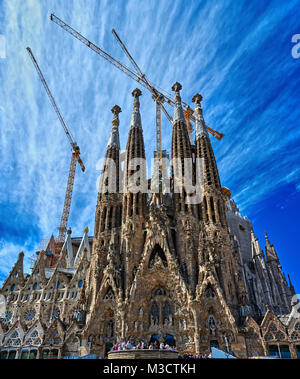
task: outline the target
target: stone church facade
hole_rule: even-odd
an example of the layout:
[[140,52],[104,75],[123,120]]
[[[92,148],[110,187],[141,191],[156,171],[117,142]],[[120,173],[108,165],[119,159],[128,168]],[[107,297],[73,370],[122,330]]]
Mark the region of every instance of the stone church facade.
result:
[[[171,152],[172,165],[170,172],[170,191],[162,191],[161,175],[153,175],[148,181],[145,167],[131,167],[132,160],[146,158],[141,117],[139,109],[141,92],[138,88],[133,91],[133,107],[123,169],[121,169],[119,133],[119,106],[114,106],[111,132],[107,147],[96,210],[94,236],[89,238],[87,227],[81,239],[72,238],[70,229],[63,245],[59,245],[52,236],[45,250],[39,252],[31,274],[23,274],[23,253],[19,254],[18,260],[4,283],[0,292],[6,298],[6,312],[0,324],[0,353],[2,358],[27,357],[44,358],[52,356],[83,355],[89,353],[105,355],[112,344],[126,340],[151,342],[157,338],[176,345],[179,352],[209,353],[211,346],[232,351],[239,358],[274,354],[296,358],[300,356],[300,322],[297,311],[297,299],[291,281],[287,282],[274,247],[266,236],[266,248],[264,252],[254,234],[251,221],[241,215],[228,189],[222,186],[210,139],[204,121],[200,94],[194,96],[196,122],[194,143],[190,142],[180,96],[181,84],[175,83],[172,88],[175,94]],[[195,184],[198,170],[197,159],[202,161],[201,202],[193,203],[184,186],[176,187],[185,175],[185,159],[191,162],[191,181]],[[138,173],[138,183],[146,183],[146,190],[133,191],[129,185],[131,177]],[[102,190],[112,184],[115,191]],[[155,183],[160,190],[156,192],[151,191]],[[123,172],[122,177],[113,174],[112,167],[115,173]]]

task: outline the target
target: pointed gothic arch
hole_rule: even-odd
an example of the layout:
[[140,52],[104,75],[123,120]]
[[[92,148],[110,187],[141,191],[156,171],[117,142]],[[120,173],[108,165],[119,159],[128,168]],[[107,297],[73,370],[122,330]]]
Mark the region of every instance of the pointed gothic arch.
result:
[[155,244],[155,245],[150,255],[148,266],[149,268],[152,267],[156,259],[160,259],[165,267],[169,266],[168,265],[166,256],[163,250],[159,244]]

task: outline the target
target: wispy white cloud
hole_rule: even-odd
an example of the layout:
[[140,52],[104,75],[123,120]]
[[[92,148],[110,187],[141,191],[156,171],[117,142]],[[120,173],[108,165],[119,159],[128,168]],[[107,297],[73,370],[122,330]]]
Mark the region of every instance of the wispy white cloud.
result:
[[1,269],[0,274],[1,274],[0,278],[0,282],[7,276],[16,262],[18,257],[18,255],[21,251],[24,253],[23,268],[25,273],[29,273],[33,266],[34,252],[38,250],[39,245],[36,244],[32,247],[32,241],[28,240],[19,245],[15,243],[11,242],[7,242],[1,239],[0,242],[0,265]]

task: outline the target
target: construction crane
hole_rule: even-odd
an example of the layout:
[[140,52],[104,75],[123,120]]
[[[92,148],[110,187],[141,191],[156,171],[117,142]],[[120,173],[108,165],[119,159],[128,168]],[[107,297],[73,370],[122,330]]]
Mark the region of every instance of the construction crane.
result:
[[60,111],[55,101],[44,77],[32,52],[30,48],[26,47],[27,51],[35,67],[41,81],[46,91],[54,109],[59,119],[64,130],[71,145],[72,150],[72,154],[68,177],[66,193],[64,203],[63,211],[60,223],[59,229],[59,234],[56,242],[63,242],[66,234],[72,196],[75,175],[76,169],[76,162],[78,162],[83,172],[85,171],[85,167],[82,160],[80,156],[80,151],[79,147],[73,138],[65,123]]
[[[172,118],[167,111],[163,103],[164,101],[171,105],[175,105],[174,101],[170,97],[164,90],[160,91],[151,84],[132,57],[114,29],[112,31],[115,37],[130,60],[134,67],[135,71],[130,69],[83,36],[78,32],[59,18],[53,14],[51,14],[50,19],[87,46],[102,57],[136,81],[151,92],[153,98],[156,102],[157,117],[156,118],[156,133],[157,153],[160,158],[162,154],[161,143],[161,131],[160,110],[161,109],[172,124]],[[184,113],[190,135],[191,135],[192,127],[189,120],[195,121],[195,118],[191,109],[188,104],[182,101],[185,108]],[[219,140],[223,139],[223,134],[206,125],[207,129],[213,136]]]
[[[154,86],[150,84],[146,77],[142,72],[137,64],[132,57],[124,44],[114,29],[112,29],[112,32],[117,41],[125,53],[136,70],[138,75],[140,75],[148,84],[148,89],[153,93],[153,97],[156,102],[161,104],[165,99],[170,104],[174,106],[174,102],[169,96],[166,91],[161,89],[162,93],[154,88]],[[188,104],[182,101],[182,103],[185,107],[184,111],[184,115],[190,137],[193,130],[190,120],[194,122],[197,121],[193,115],[194,111],[190,107]],[[223,134],[213,129],[206,125],[207,128],[212,135],[219,140],[223,139]],[[166,110],[165,113],[170,122],[173,122],[171,117]],[[161,135],[161,131],[157,131],[160,133]]]

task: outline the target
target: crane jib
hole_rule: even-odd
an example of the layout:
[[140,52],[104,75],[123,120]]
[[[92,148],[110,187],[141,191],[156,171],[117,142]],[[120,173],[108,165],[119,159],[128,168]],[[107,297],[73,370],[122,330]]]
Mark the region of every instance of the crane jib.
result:
[[[148,89],[152,94],[158,94],[166,100],[168,104],[174,105],[174,101],[164,94],[153,87],[146,78],[136,63],[133,59],[115,31],[114,32],[114,28],[112,31],[117,40],[120,44],[122,48],[138,72],[138,74],[134,72],[117,60],[94,44],[71,27],[62,20],[57,17],[53,14],[51,14],[50,19],[65,30],[105,59],[139,83],[144,87]],[[216,131],[211,128],[207,128],[209,132],[218,139],[222,139],[223,134]],[[164,107],[162,107],[163,111],[171,123],[172,118]],[[187,108],[189,107],[188,104],[182,101],[182,104]],[[153,100],[157,101],[156,99]]]

